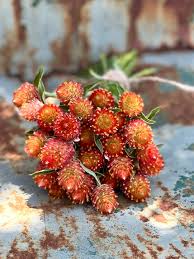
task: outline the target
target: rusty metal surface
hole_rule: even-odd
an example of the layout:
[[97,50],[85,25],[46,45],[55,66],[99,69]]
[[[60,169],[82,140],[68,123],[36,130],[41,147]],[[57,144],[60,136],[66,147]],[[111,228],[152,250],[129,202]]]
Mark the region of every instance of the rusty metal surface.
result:
[[[37,258],[49,258],[53,259],[64,258],[94,259],[103,258],[107,259],[118,258],[174,259],[193,258],[194,240],[193,236],[194,208],[193,204],[194,192],[194,115],[193,102],[194,96],[167,86],[151,85],[140,85],[136,90],[142,94],[149,110],[157,105],[164,105],[159,120],[159,127],[155,129],[156,143],[164,143],[161,149],[165,159],[166,165],[161,175],[151,178],[152,194],[146,203],[136,204],[128,201],[119,194],[120,206],[118,212],[110,216],[101,216],[89,205],[82,206],[72,205],[68,200],[54,201],[48,198],[46,193],[35,186],[29,174],[35,167],[35,162],[27,157],[23,151],[23,140],[24,129],[30,125],[22,122],[11,104],[11,92],[20,84],[17,78],[0,77],[0,174],[0,258],[32,259]],[[172,67],[162,67],[160,73],[167,77],[194,83],[193,73],[188,70],[176,70]],[[58,79],[57,74],[46,79],[51,89],[63,76]]]
[[97,60],[102,52],[109,54],[121,52],[134,48],[144,51],[144,50],[185,49],[194,47],[194,0],[121,0],[54,0],[52,1],[40,0],[36,7],[32,7],[32,1],[26,0],[0,0],[0,19],[1,23],[0,30],[0,72],[7,73],[13,75],[19,75],[25,78],[31,78],[39,64],[45,64],[47,73],[54,71],[73,71],[89,62]]

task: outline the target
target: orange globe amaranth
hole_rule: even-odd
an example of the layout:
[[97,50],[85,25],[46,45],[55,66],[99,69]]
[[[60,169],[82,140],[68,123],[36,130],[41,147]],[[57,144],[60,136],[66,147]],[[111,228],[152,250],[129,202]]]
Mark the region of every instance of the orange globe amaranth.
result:
[[143,100],[140,96],[133,92],[124,92],[120,98],[119,103],[119,107],[123,113],[130,117],[134,117],[140,114],[143,110],[144,105]]
[[62,115],[58,116],[54,123],[53,129],[54,131],[55,136],[62,138],[65,141],[72,141],[78,138],[79,138],[80,132],[80,123],[76,117],[73,114],[69,113],[63,113]]
[[67,104],[73,99],[78,98],[83,96],[83,88],[81,84],[77,82],[71,81],[68,81],[64,82],[57,87],[56,92],[58,99],[65,104]]
[[71,199],[73,203],[78,204],[82,204],[86,202],[89,202],[91,197],[92,192],[96,186],[94,179],[92,176],[85,174],[84,177],[84,181],[82,185],[76,190],[69,194],[69,198]]
[[118,120],[112,111],[105,108],[103,109],[97,109],[94,113],[92,117],[92,120],[91,125],[94,132],[95,133],[102,136],[108,136],[108,135],[116,133],[116,132],[118,128]]
[[95,89],[91,94],[89,97],[89,99],[93,104],[95,107],[104,108],[110,108],[114,107],[114,98],[111,92],[105,89],[101,88],[97,89]]
[[86,150],[82,150],[79,155],[78,157],[81,162],[88,168],[95,171],[99,170],[103,165],[103,155],[97,150],[99,149],[94,148],[92,149]]
[[93,107],[91,103],[88,99],[78,98],[73,100],[69,102],[69,108],[72,113],[73,114],[78,118],[84,120],[88,120],[91,116],[93,113]]
[[151,127],[146,124],[145,122],[140,119],[136,119],[129,121],[127,125],[126,123],[125,129],[125,132],[124,132],[126,140],[130,147],[142,149],[146,148],[153,140],[153,135]]
[[63,167],[63,169],[58,172],[58,182],[61,187],[68,193],[71,193],[77,190],[83,185],[85,175],[83,170],[78,161],[71,161],[70,163]]
[[114,158],[110,163],[109,166],[109,172],[112,177],[117,179],[120,180],[125,180],[131,176],[133,172],[133,160],[128,157],[121,156],[121,157]]
[[40,157],[39,155],[42,164],[47,168],[50,169],[60,169],[64,167],[73,157],[75,153],[75,151],[73,145],[74,144],[64,142],[63,140],[54,138],[50,138],[42,148],[41,150]]
[[124,140],[123,139],[120,135],[116,133],[116,134],[111,135],[107,137],[103,140],[103,146],[104,154],[108,157],[110,158],[117,157],[123,154],[125,146]]
[[164,168],[164,160],[157,147],[154,143],[152,143],[145,148],[146,149],[140,150],[138,151],[137,156],[139,162],[140,170],[146,175],[152,176],[157,175],[161,172],[160,171]]
[[93,193],[92,198],[92,203],[95,208],[102,214],[109,214],[113,212],[117,208],[119,204],[118,205],[117,197],[114,191],[111,186],[106,184],[102,184],[101,186],[96,187],[96,188]]
[[122,183],[122,189],[125,196],[131,200],[135,201],[136,202],[144,202],[150,195],[150,183],[148,179],[144,176],[140,174],[137,174],[132,177],[133,178],[128,178],[127,180]]
[[51,104],[44,104],[44,106],[39,110],[37,120],[38,124],[40,128],[46,131],[50,131],[53,130],[53,127],[56,120],[58,116],[62,116],[63,112],[62,111],[57,105]]
[[37,89],[36,91],[36,87],[33,84],[26,82],[22,84],[21,84],[19,88],[13,93],[13,102],[15,106],[20,107],[25,103],[29,102],[30,101],[35,98],[38,99],[39,99],[39,95]]
[[25,142],[25,146],[24,149],[27,154],[31,157],[38,157],[41,151],[41,149],[44,145],[47,137],[46,136],[42,131],[38,130],[39,131],[35,131],[32,135],[28,136],[28,137]]

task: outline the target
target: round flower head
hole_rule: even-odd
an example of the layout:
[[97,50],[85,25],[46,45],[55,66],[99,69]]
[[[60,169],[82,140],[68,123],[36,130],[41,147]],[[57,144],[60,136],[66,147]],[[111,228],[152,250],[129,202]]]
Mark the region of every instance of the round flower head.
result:
[[118,206],[117,197],[112,187],[106,184],[102,184],[95,189],[92,196],[92,203],[95,208],[102,214],[109,214],[113,212]]
[[75,191],[83,185],[85,175],[83,170],[78,161],[71,161],[70,163],[66,165],[63,169],[58,172],[58,182],[61,187],[66,191],[69,193],[71,193]]
[[146,148],[142,150],[138,150],[137,156],[139,163],[140,169],[145,175],[149,175],[151,176],[159,174],[161,170],[162,170],[164,166],[164,162],[163,158],[155,144],[151,143],[151,144],[146,147]]
[[103,157],[101,153],[96,149],[92,148],[94,149],[86,150],[82,150],[79,155],[79,159],[84,165],[85,166],[90,169],[96,171],[100,169],[102,167],[103,163]]
[[53,138],[54,139],[49,139],[46,143],[42,148],[40,155],[40,159],[43,165],[45,165],[46,168],[51,169],[60,169],[62,168],[73,158],[74,154],[74,148],[72,144],[66,143],[63,141],[62,140]]
[[37,119],[38,113],[41,108],[43,105],[43,103],[38,100],[40,99],[35,98],[30,101],[23,104],[20,108],[19,113],[20,111],[20,116],[29,121],[36,121]]
[[39,110],[38,115],[38,124],[40,128],[46,131],[51,131],[53,128],[54,123],[56,120],[58,116],[62,116],[63,113],[61,109],[57,106],[53,104],[44,104],[44,106]]
[[32,135],[29,135],[25,142],[25,147],[24,149],[27,154],[31,157],[38,157],[41,151],[41,149],[44,145],[46,140],[46,136],[45,135],[42,131],[38,130],[39,131],[35,131]]
[[132,175],[133,165],[132,160],[128,157],[118,157],[111,161],[111,163],[109,165],[109,173],[112,177],[117,179],[120,180],[125,180]]
[[80,98],[78,98],[71,101],[70,100],[69,107],[70,111],[77,117],[81,119],[86,120],[90,118],[93,112],[93,107],[90,101],[86,99]]
[[144,104],[142,98],[138,95],[132,92],[124,92],[120,98],[119,103],[119,107],[123,113],[124,113],[130,117],[133,117],[139,115],[143,110]]
[[112,111],[105,108],[103,109],[97,109],[94,113],[92,117],[92,128],[95,133],[102,136],[107,136],[116,132],[118,128],[118,121],[116,117]]
[[83,125],[81,128],[80,139],[80,143],[79,141],[80,147],[86,148],[90,148],[94,146],[95,146],[94,138],[94,134],[91,128],[87,125]]
[[83,204],[85,202],[89,202],[91,195],[92,192],[96,186],[95,181],[94,183],[94,178],[92,176],[85,174],[84,176],[84,180],[82,185],[78,189],[73,192],[69,194],[69,198],[71,199],[73,203],[79,204]]
[[117,156],[122,155],[124,150],[125,144],[121,136],[116,133],[116,134],[108,136],[108,137],[103,140],[103,144],[104,154],[108,157],[110,158],[115,157],[119,157]]
[[57,176],[58,176],[56,172],[51,172],[53,173],[48,173],[36,175],[34,178],[34,182],[38,185],[38,187],[49,190],[52,186],[55,181],[56,183]]
[[133,200],[137,202],[144,202],[150,195],[150,183],[148,179],[144,176],[140,174],[135,174],[130,180],[129,178],[125,181],[122,184],[122,189],[125,196],[131,200]]
[[81,84],[76,82],[70,81],[66,81],[68,82],[64,82],[58,86],[56,92],[57,96],[60,100],[62,102],[65,104],[66,104],[70,103],[68,102],[75,98],[82,97],[83,95],[83,89]]
[[39,99],[39,95],[34,85],[27,82],[25,82],[14,92],[13,97],[13,104],[14,102],[15,106],[20,107],[25,103],[30,101],[35,98]]
[[63,140],[67,141],[71,141],[79,137],[80,133],[80,124],[79,122],[73,114],[67,113],[63,113],[65,114],[60,115],[56,120],[53,128],[55,136],[61,137]]
[[114,107],[114,99],[112,93],[105,89],[100,88],[95,90],[94,90],[91,94],[89,98],[89,99],[93,104],[95,107],[106,108],[110,108]]
[[146,124],[145,122],[140,119],[135,119],[130,121],[129,121],[127,125],[125,127],[125,133],[126,141],[128,142],[129,146],[135,148],[144,149],[147,145],[153,141],[153,135],[151,127]]

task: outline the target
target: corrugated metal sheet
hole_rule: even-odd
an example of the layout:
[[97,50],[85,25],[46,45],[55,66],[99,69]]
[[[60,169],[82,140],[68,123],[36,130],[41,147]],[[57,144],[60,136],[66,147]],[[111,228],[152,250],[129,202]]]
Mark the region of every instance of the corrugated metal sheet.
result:
[[6,72],[13,75],[17,74],[27,78],[31,78],[39,64],[45,64],[47,72],[58,71],[71,71],[98,59],[99,55],[103,52],[108,54],[126,51],[135,47],[141,50],[149,49],[154,50],[158,50],[172,48],[193,48],[194,44],[194,24],[193,20],[194,4],[194,0],[184,0],[180,1],[170,0],[77,0],[56,0],[50,1],[42,0],[33,8],[32,1],[26,0],[0,0],[0,18],[1,22],[0,31],[0,72]]
[[[194,213],[193,208],[194,183],[193,172],[194,144],[193,95],[165,86],[160,87],[156,85],[143,85],[136,89],[144,96],[146,103],[146,108],[150,109],[157,105],[161,105],[163,109],[159,118],[159,127],[155,130],[156,142],[164,144],[161,149],[166,165],[161,175],[152,178],[152,196],[144,204],[136,204],[128,201],[119,195],[120,207],[118,212],[109,216],[101,216],[89,205],[84,206],[72,205],[68,200],[54,201],[48,198],[46,193],[35,186],[29,174],[35,167],[34,161],[27,158],[23,151],[23,140],[24,129],[28,126],[22,122],[11,104],[11,93],[19,80],[4,77],[0,77],[0,84],[8,91],[0,91],[0,122],[1,126],[0,143],[0,187],[0,258],[28,259],[43,258],[56,259],[60,258],[99,259],[127,258],[166,259],[192,258],[194,245],[193,232]],[[193,82],[193,73],[183,70],[177,71],[173,68],[165,68],[160,72],[173,78],[180,76],[182,80]],[[50,81],[50,86],[54,87],[54,81]]]

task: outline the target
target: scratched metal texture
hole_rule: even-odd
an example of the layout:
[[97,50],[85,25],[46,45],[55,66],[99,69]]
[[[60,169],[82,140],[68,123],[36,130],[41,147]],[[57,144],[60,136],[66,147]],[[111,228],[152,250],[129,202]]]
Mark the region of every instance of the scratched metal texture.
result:
[[25,78],[31,78],[39,64],[45,64],[47,73],[54,71],[73,71],[80,67],[89,64],[87,62],[96,61],[101,53],[115,53],[127,51],[132,48],[136,48],[142,51],[149,49],[153,51],[168,49],[186,49],[194,47],[194,0],[81,0],[40,0],[36,7],[31,6],[34,0],[1,0],[0,3],[0,52],[1,56],[0,63],[0,72],[4,72],[13,75],[19,75]]
[[[1,187],[0,198],[0,258],[28,259],[41,258],[57,259],[61,258],[86,259],[139,258],[180,259],[185,258],[189,259],[193,258],[194,241],[193,236],[194,224],[194,188],[194,111],[193,104],[194,96],[190,93],[185,93],[167,85],[162,86],[151,84],[143,84],[135,90],[142,94],[146,103],[146,110],[158,105],[162,105],[162,111],[158,120],[159,126],[154,129],[156,143],[164,143],[160,150],[164,156],[166,165],[162,173],[158,176],[151,178],[152,194],[146,203],[136,204],[125,199],[119,194],[120,207],[117,212],[109,216],[101,216],[89,205],[81,206],[72,204],[67,200],[54,201],[48,198],[47,194],[34,185],[31,178],[28,174],[34,171],[36,162],[26,157],[23,151],[24,138],[23,140],[24,129],[30,126],[19,118],[11,103],[11,94],[20,82],[17,78],[11,78],[0,76],[0,183]],[[160,66],[160,75],[194,84],[194,77],[192,71],[188,69],[169,67],[171,57],[166,57],[169,59],[168,66]],[[50,87],[66,77],[57,74],[47,78],[47,82]],[[153,59],[153,56],[146,55],[146,62]],[[181,53],[175,55],[181,59]]]

